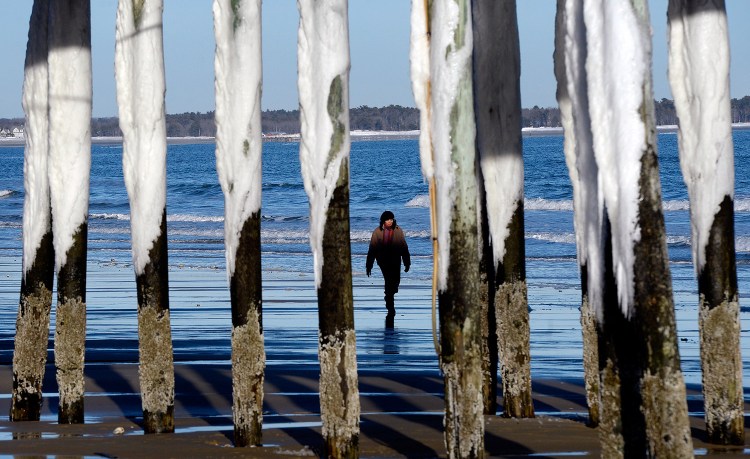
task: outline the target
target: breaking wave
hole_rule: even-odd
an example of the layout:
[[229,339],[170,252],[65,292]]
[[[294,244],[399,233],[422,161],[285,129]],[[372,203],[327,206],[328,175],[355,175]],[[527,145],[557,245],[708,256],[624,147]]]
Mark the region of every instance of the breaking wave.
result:
[[423,195],[418,195],[413,198],[406,203],[404,207],[409,207],[430,208],[430,202],[429,195],[425,194],[421,194]]
[[3,198],[5,198],[11,196],[16,193],[12,190],[7,189],[3,190],[0,190],[0,199]]
[[[184,214],[170,214],[166,217],[168,222],[223,222],[224,218],[221,216],[208,216]],[[99,214],[89,214],[90,219],[114,220],[123,221],[130,221],[130,214],[114,213],[103,213]]]

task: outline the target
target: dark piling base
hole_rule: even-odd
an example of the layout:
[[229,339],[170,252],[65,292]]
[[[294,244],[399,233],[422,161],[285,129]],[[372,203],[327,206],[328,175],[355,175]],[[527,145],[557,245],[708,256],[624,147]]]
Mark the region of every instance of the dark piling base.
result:
[[174,405],[168,407],[165,412],[150,412],[147,410],[143,410],[143,423],[144,433],[149,434],[173,433],[175,429],[174,420]]

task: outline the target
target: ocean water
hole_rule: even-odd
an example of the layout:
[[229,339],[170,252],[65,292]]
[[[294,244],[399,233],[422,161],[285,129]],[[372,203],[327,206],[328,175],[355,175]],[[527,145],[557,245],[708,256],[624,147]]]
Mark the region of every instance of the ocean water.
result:
[[[421,177],[417,140],[354,141],[351,152],[351,234],[359,369],[438,369],[431,328],[430,295],[432,267],[427,183]],[[223,197],[215,171],[214,144],[169,145],[167,198],[171,312],[176,361],[228,361],[231,318],[225,270],[223,238]],[[580,288],[573,225],[571,186],[564,160],[562,136],[524,137],[526,254],[532,333],[532,372],[535,377],[578,377],[582,376],[579,316]],[[312,261],[308,239],[309,209],[300,174],[297,143],[265,143],[263,152],[262,231],[264,326],[268,364],[316,365],[317,350],[317,316]],[[93,145],[89,228],[87,361],[137,361],[136,297],[130,255],[130,240],[128,200],[123,181],[120,145]],[[659,136],[660,171],[683,367],[688,382],[699,382],[697,311],[697,289],[691,260],[689,206],[679,167],[676,134],[663,132]],[[23,147],[0,147],[3,166],[0,170],[0,364],[11,362],[21,272],[23,187]],[[377,269],[369,279],[364,272],[367,243],[383,209],[393,210],[407,237],[413,261],[411,271],[403,275],[401,291],[396,298],[396,328],[386,329],[383,322],[382,279]],[[740,130],[734,132],[736,172],[735,223],[738,274],[742,308],[742,346],[746,369],[750,356],[748,330],[750,287],[750,131]]]

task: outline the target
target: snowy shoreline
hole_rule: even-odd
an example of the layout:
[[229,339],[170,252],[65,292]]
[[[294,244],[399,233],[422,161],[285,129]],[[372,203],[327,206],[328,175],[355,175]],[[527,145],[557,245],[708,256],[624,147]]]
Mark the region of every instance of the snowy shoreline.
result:
[[[417,139],[419,135],[419,130],[403,131],[375,131],[353,130],[350,135],[352,141],[371,141]],[[522,136],[559,136],[563,134],[563,127],[542,127],[538,128],[526,127],[522,129]],[[167,137],[167,144],[179,145],[184,144],[207,144],[215,142],[215,137],[203,136],[199,137]],[[298,142],[301,135],[297,134],[268,134],[263,137],[264,142]],[[122,137],[110,136],[112,137],[92,137],[92,144],[103,145],[118,145],[122,143]],[[8,138],[0,138],[0,147],[24,146],[25,141],[23,137],[12,137]],[[678,130],[678,125],[664,125],[656,127],[658,132],[672,133]],[[731,125],[733,130],[750,130],[750,123],[735,123]]]

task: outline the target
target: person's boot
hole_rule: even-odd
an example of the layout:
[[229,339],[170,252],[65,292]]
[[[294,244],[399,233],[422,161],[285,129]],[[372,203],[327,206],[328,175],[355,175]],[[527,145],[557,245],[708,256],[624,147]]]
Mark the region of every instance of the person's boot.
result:
[[395,316],[395,305],[394,296],[392,295],[386,295],[385,298],[385,302],[388,313],[388,316]]

